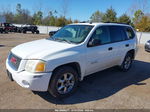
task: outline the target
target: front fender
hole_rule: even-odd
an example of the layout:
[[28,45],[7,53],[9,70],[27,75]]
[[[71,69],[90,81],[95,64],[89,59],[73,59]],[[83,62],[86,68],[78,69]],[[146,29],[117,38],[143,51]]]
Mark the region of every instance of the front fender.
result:
[[76,62],[77,63],[80,65],[81,75],[81,79],[83,79],[85,72],[85,53],[80,53],[72,51],[67,51],[69,52],[62,53],[52,56],[51,57],[49,60],[50,61],[47,61],[46,71],[49,72],[51,72],[56,68],[60,66],[65,65],[67,64]]

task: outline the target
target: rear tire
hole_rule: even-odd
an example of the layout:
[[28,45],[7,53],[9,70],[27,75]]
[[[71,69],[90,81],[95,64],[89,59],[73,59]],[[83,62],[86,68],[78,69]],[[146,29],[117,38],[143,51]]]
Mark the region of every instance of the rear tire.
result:
[[39,30],[38,31],[37,29],[36,34],[39,34]]
[[120,70],[124,72],[126,72],[131,68],[133,60],[133,57],[131,53],[127,53],[121,66],[119,66]]
[[36,32],[32,31],[32,35],[33,34]]
[[74,92],[75,92],[76,89],[79,81],[78,79],[78,75],[77,73],[72,67],[68,66],[65,66],[61,67],[55,70],[52,77],[50,81],[48,90],[51,95],[56,98],[62,98],[66,97],[70,95]]

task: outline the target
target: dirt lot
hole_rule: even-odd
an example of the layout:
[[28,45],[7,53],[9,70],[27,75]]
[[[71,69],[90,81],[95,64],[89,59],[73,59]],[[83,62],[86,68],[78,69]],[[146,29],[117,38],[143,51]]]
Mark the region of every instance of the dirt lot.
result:
[[150,108],[150,53],[145,52],[142,45],[139,46],[138,54],[130,71],[126,73],[123,73],[114,68],[109,69],[92,75],[85,78],[80,84],[77,92],[73,95],[65,99],[60,101],[52,98],[46,91],[45,93],[39,92],[33,92],[29,90],[23,88],[14,82],[9,81],[6,74],[5,62],[7,55],[11,48],[21,43],[38,39],[48,37],[48,35],[17,34],[11,33],[13,34],[0,34],[0,108],[3,109],[9,108],[10,109],[37,109],[48,109],[52,108],[67,109],[67,108],[72,109],[125,109],[137,109]]

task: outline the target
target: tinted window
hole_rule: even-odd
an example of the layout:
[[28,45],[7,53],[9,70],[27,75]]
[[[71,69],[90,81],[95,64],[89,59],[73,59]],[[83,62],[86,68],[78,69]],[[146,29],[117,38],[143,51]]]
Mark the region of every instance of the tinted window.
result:
[[90,41],[94,39],[95,40],[97,40],[98,44],[96,45],[100,45],[105,44],[112,42],[110,40],[109,31],[107,26],[102,26],[98,28],[97,28],[93,34],[90,40]]
[[127,29],[126,27],[126,31],[128,38],[128,39],[132,39],[136,36],[135,35],[133,31],[129,26]]
[[121,26],[109,26],[110,35],[111,39],[111,42],[117,42],[125,40],[126,36],[125,31],[124,33],[124,28]]

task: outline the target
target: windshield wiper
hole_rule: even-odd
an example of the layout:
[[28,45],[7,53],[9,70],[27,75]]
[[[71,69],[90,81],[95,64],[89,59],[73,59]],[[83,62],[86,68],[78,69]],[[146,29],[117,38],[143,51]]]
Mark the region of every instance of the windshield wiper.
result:
[[50,38],[48,39],[55,40],[53,36],[52,37],[48,37]]
[[54,39],[57,41],[57,40],[60,41],[64,41],[70,44],[72,44],[72,42],[68,40],[63,38],[64,39],[58,38]]

